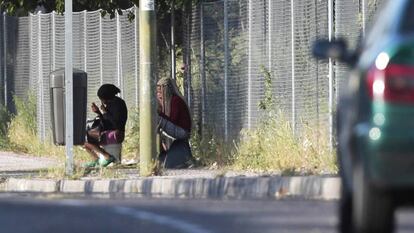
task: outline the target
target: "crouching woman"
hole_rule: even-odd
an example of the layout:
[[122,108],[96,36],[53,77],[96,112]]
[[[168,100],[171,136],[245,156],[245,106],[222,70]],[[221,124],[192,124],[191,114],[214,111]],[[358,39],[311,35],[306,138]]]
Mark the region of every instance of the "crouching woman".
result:
[[192,126],[189,108],[177,87],[174,80],[167,78],[163,78],[158,81],[156,90],[158,105],[158,112],[159,118],[157,128],[160,138],[160,144],[161,152],[159,156],[159,160],[165,168],[184,168],[189,166],[193,159],[189,143],[189,140]]

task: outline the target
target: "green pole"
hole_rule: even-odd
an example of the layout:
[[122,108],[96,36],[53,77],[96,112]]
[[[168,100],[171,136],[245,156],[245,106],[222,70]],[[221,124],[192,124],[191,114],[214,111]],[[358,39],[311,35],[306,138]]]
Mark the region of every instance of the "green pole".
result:
[[140,83],[139,90],[140,102],[139,101],[140,122],[140,176],[147,176],[151,175],[153,166],[153,161],[156,157],[156,135],[155,131],[156,102],[155,96],[156,82],[155,68],[156,28],[155,0],[140,0],[139,5],[139,25],[140,71]]

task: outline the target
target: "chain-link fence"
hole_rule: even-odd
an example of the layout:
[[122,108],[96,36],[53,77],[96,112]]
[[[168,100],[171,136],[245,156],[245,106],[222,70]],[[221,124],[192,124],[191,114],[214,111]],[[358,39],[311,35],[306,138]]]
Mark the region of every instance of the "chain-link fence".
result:
[[382,2],[381,0],[334,0],[330,1],[312,0],[303,1],[285,0],[221,0],[203,2],[193,9],[191,33],[187,52],[191,52],[191,75],[192,91],[191,104],[194,111],[195,122],[202,126],[202,130],[209,130],[225,139],[236,139],[241,129],[255,127],[260,120],[262,112],[259,108],[259,103],[264,97],[264,72],[270,72],[272,79],[273,95],[276,106],[291,123],[296,132],[307,125],[315,126],[329,133],[332,141],[333,116],[337,97],[341,90],[341,81],[346,71],[346,67],[326,62],[319,62],[311,57],[311,44],[318,38],[341,36],[349,40],[355,49],[359,35],[365,31],[375,12]]
[[[38,13],[25,17],[10,17],[2,14],[0,23],[1,47],[0,59],[1,83],[0,90],[2,94],[0,98],[2,104],[6,104],[12,109],[12,95],[22,98],[25,98],[30,90],[37,96],[37,116],[38,134],[42,140],[50,135],[50,104],[49,75],[52,71],[63,68],[65,56],[64,45],[64,16],[55,13],[43,14]],[[123,15],[116,15],[115,19],[102,18],[99,11],[91,12],[84,11],[73,13],[73,67],[88,72],[88,102],[98,101],[96,94],[98,87],[104,83],[112,83],[120,87],[122,96],[131,108],[138,105],[138,69],[137,30],[135,20],[130,22],[125,11]],[[133,8],[126,11],[134,10]],[[7,98],[7,102],[3,101]]]
[[[212,133],[226,140],[237,139],[241,128],[254,128],[260,120],[261,112],[258,105],[264,96],[264,71],[271,72],[273,93],[276,108],[281,110],[297,131],[305,125],[309,124],[332,133],[332,114],[346,68],[338,64],[330,64],[314,60],[310,55],[311,45],[315,39],[330,36],[347,38],[353,48],[357,46],[358,39],[365,31],[376,10],[384,0],[308,0],[304,1],[284,0],[220,0],[218,1],[205,1],[193,6],[191,11],[183,15],[183,45],[185,69],[185,95],[191,107],[193,117],[198,129]],[[51,71],[64,67],[64,16],[51,12],[50,14],[37,14],[19,18],[0,15],[0,103],[8,105],[12,110],[12,96],[25,97],[30,89],[36,94],[38,107],[38,131],[41,138],[47,137],[50,129],[50,119],[49,75]],[[88,72],[88,102],[95,101],[97,88],[104,83],[113,83],[121,88],[123,97],[130,108],[138,105],[138,71],[137,22],[129,22],[126,15],[117,15],[114,19],[102,18],[99,11],[91,12],[83,12],[73,13],[73,67]]]

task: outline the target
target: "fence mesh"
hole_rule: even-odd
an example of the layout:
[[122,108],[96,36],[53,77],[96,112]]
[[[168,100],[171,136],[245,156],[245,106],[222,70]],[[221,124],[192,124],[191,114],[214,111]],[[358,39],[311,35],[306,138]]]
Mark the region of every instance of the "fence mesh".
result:
[[[202,2],[193,9],[191,33],[191,57],[192,103],[196,121],[206,123],[203,128],[211,130],[217,135],[222,135],[228,129],[229,139],[236,139],[241,129],[255,127],[260,120],[262,112],[257,105],[264,96],[264,71],[270,71],[276,108],[282,111],[286,118],[290,120],[296,131],[301,131],[304,127],[317,125],[320,130],[330,131],[330,112],[334,112],[337,97],[341,91],[347,68],[339,64],[333,64],[332,89],[330,90],[329,66],[327,62],[316,61],[311,55],[312,42],[319,38],[327,38],[329,33],[328,1],[311,0],[305,1],[263,0],[259,1],[243,0],[239,1],[216,1]],[[358,0],[352,1],[334,0],[332,15],[332,31],[334,37],[344,37],[351,42],[351,48],[355,48],[363,26],[369,25],[382,0]],[[225,54],[224,43],[229,45],[230,54]],[[230,62],[228,67],[223,67],[227,58]],[[361,22],[363,12],[367,21]],[[228,16],[224,14],[227,2]],[[227,89],[225,89],[224,79],[228,81]],[[226,22],[228,22],[228,31],[224,30]],[[361,8],[364,4],[366,12]],[[225,41],[226,33],[229,39]],[[228,76],[222,75],[227,72]]]
[[[190,13],[183,15],[183,48],[186,66],[185,83],[186,96],[191,108],[193,118],[198,130],[209,131],[219,137],[231,139],[237,139],[242,128],[254,128],[260,120],[262,113],[258,106],[264,95],[264,72],[268,71],[271,75],[275,108],[280,109],[298,131],[307,125],[317,125],[322,129],[328,129],[330,91],[328,73],[328,63],[315,61],[310,55],[310,49],[315,39],[328,36],[328,1],[314,0],[299,1],[273,0],[220,0],[216,1],[201,1],[198,5],[193,5]],[[50,118],[49,75],[51,71],[64,67],[64,16],[53,13],[48,14],[37,14],[19,18],[0,15],[0,101],[3,105],[7,94],[10,106],[12,94],[24,98],[30,88],[37,96],[38,110],[37,114],[39,136],[44,139],[49,136]],[[129,22],[126,12],[122,15],[117,15],[114,19],[102,18],[99,11],[88,12],[84,11],[73,13],[73,67],[88,72],[88,102],[97,101],[96,92],[102,83],[112,83],[120,87],[122,95],[130,108],[136,107],[138,103],[139,51],[137,47],[138,36],[136,20]],[[357,42],[365,27],[368,29],[373,16],[384,0],[333,0],[334,6],[333,28],[335,37],[345,37],[349,42],[351,48],[356,48]],[[342,85],[347,69],[339,64],[334,64],[333,93],[334,97],[341,93]]]
[[270,20],[269,27],[270,25],[269,39],[271,40],[269,45],[271,54],[271,59],[268,67],[274,80],[272,81],[274,97],[276,102],[276,107],[282,111],[288,119],[292,119],[292,84],[291,80],[292,74],[292,34],[291,29],[292,25],[291,4],[289,1],[280,0],[276,1],[272,1],[270,5],[271,13],[269,16]]

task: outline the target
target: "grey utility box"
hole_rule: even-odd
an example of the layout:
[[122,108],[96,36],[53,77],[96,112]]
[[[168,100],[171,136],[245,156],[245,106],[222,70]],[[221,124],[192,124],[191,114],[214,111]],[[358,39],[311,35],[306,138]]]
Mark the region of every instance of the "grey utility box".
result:
[[[54,143],[58,145],[65,145],[65,73],[65,69],[60,69],[50,73],[50,87],[52,130]],[[74,69],[73,74],[73,145],[82,145],[85,141],[85,134],[87,103],[87,73],[83,71]]]

